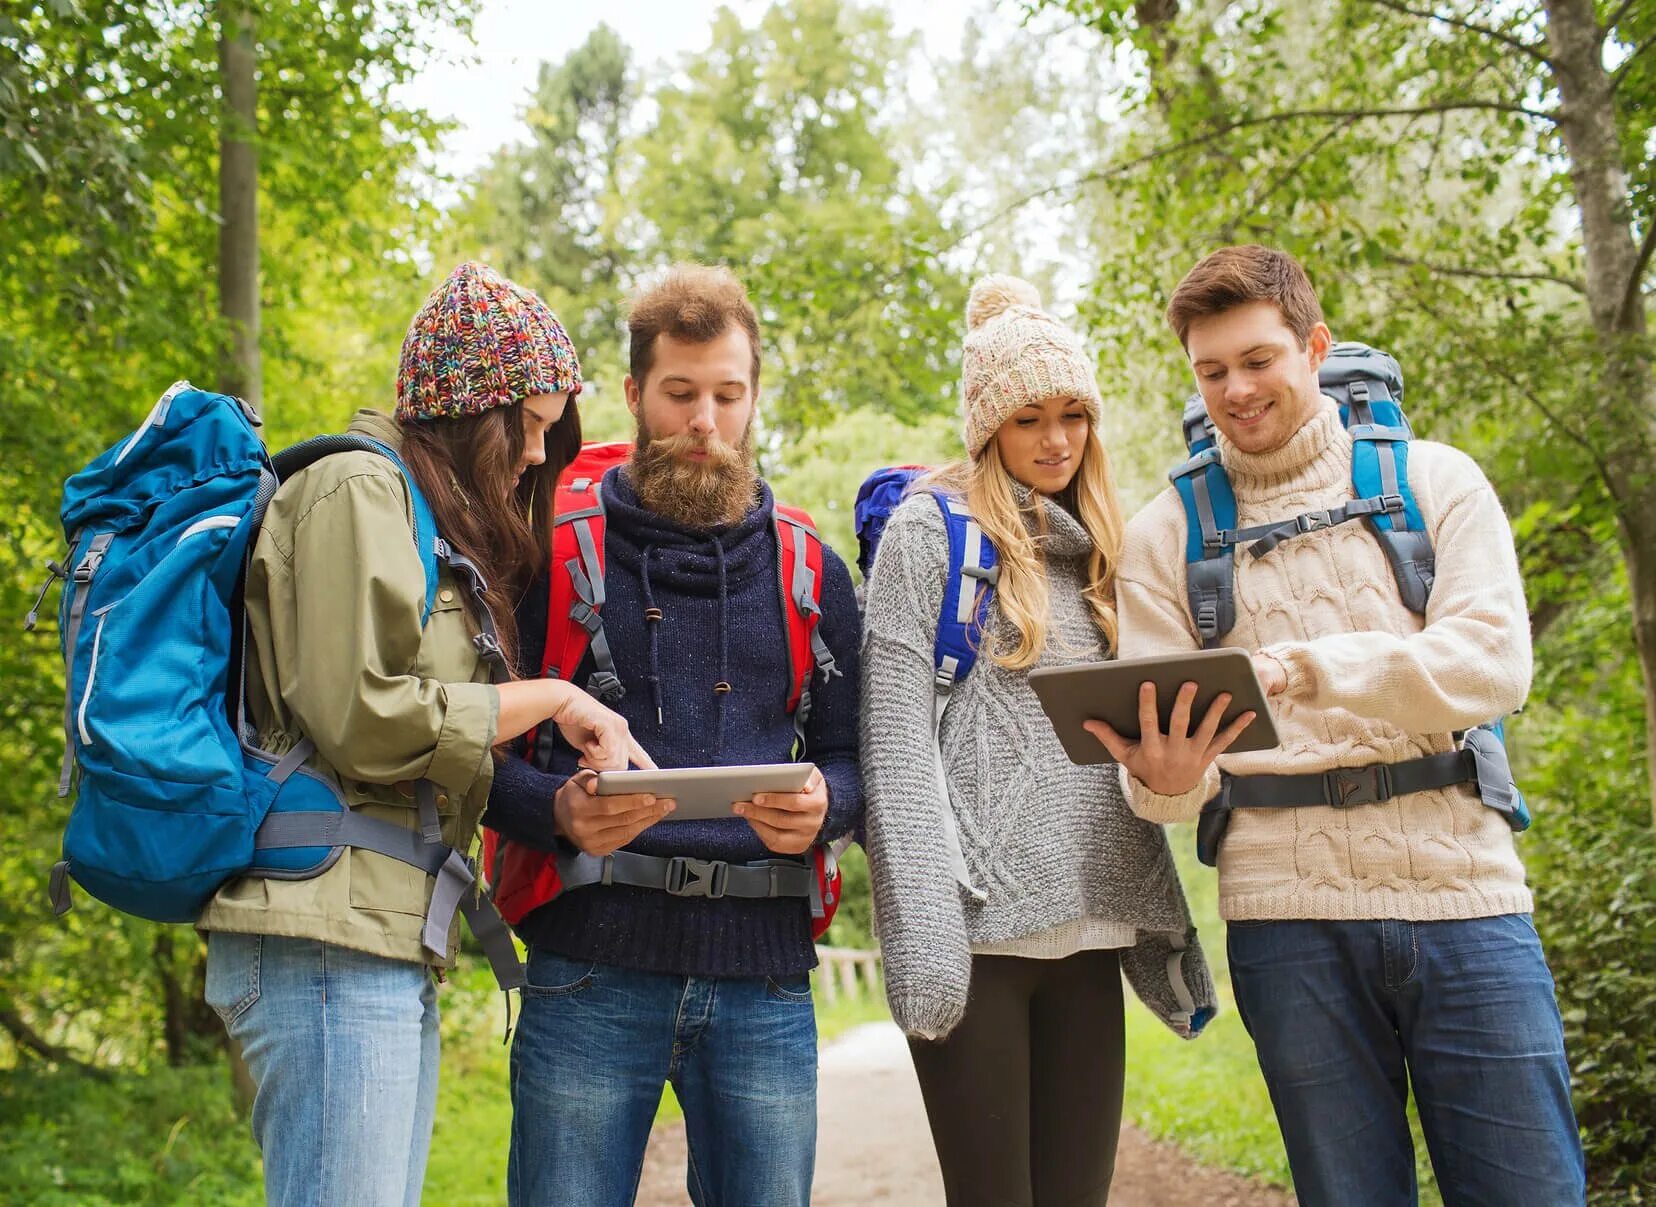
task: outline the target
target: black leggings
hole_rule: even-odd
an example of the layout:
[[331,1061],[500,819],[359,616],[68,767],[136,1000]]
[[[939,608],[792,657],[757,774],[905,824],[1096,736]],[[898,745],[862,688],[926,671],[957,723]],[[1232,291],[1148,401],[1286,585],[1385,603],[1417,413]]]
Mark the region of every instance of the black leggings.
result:
[[974,955],[969,1002],[962,1023],[942,1042],[909,1041],[951,1207],[1076,1207],[1107,1202],[1120,1127],[1124,1063],[1123,1001],[1118,953],[1087,950],[1062,960]]

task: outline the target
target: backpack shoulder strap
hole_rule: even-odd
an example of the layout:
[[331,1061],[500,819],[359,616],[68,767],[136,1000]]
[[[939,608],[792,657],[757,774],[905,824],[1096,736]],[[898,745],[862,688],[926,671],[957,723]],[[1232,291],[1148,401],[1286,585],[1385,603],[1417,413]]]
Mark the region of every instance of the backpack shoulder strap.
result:
[[1357,501],[1376,500],[1380,506],[1364,517],[1384,552],[1405,605],[1416,614],[1424,614],[1435,575],[1435,553],[1421,513],[1408,481],[1408,455],[1413,432],[1399,404],[1382,379],[1356,379],[1345,385],[1346,401],[1341,401],[1340,414],[1353,440],[1352,485]]
[[618,700],[623,693],[601,620],[604,597],[606,515],[599,476],[579,473],[559,483],[554,506],[555,520],[550,561],[547,624],[542,671],[544,677],[572,679],[590,648],[596,666],[585,688],[607,704]]
[[783,613],[786,621],[790,679],[787,707],[793,717],[799,756],[805,751],[804,727],[811,711],[811,685],[815,677],[828,678],[841,673],[820,632],[824,546],[808,511],[776,502],[773,509],[773,526],[777,540],[779,580]]
[[996,551],[960,498],[940,490],[930,492],[942,515],[948,539],[949,563],[934,645],[935,682],[940,693],[946,694],[974,668],[999,571]]
[[397,469],[403,480],[410,500],[413,517],[413,538],[425,572],[425,601],[422,616],[422,626],[429,617],[437,591],[438,563],[446,548],[438,533],[434,516],[425,497],[400,457],[389,445],[370,437],[345,433],[315,436],[272,456],[272,464],[278,478],[283,481],[329,455],[349,451],[371,452],[384,457]]
[[1237,507],[1230,481],[1221,461],[1219,449],[1210,436],[1206,440],[1193,442],[1192,455],[1168,475],[1183,505],[1186,522],[1185,562],[1187,603],[1204,648],[1215,648],[1236,623],[1233,548],[1237,541]]

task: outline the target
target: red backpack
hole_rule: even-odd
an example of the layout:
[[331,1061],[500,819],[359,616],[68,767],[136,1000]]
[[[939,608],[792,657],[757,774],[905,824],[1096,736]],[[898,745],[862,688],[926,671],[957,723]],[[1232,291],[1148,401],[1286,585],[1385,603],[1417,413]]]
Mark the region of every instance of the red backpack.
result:
[[[607,470],[628,460],[634,446],[627,442],[587,444],[560,476],[555,500],[546,635],[541,672],[546,677],[571,679],[590,648],[596,666],[586,688],[601,699],[613,699],[620,687],[599,614],[604,603],[605,515],[599,483]],[[795,722],[797,755],[805,753],[804,726],[810,712],[810,686],[814,674],[832,670],[833,660],[819,634],[823,547],[810,516],[804,510],[775,504],[775,528],[791,680],[787,707]],[[532,911],[557,897],[564,887],[555,856],[484,830],[484,858],[496,907],[507,922],[515,926]],[[836,859],[843,846],[823,844],[813,849],[815,884],[811,899],[813,940],[826,932],[837,910],[842,888]],[[527,749],[535,751],[540,734],[533,730],[527,735]]]

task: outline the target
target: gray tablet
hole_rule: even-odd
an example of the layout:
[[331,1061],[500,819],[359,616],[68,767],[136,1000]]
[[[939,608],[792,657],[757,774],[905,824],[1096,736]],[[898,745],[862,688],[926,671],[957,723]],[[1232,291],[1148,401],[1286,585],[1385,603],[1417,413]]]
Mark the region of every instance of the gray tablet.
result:
[[601,796],[648,792],[658,797],[672,797],[677,808],[663,820],[667,822],[731,817],[735,803],[751,800],[755,793],[801,791],[817,768],[810,762],[776,764],[724,766],[655,770],[604,771],[597,774],[594,794]]
[[1105,746],[1083,728],[1085,720],[1102,719],[1123,735],[1135,739],[1139,736],[1138,689],[1144,681],[1155,683],[1161,728],[1166,731],[1176,694],[1185,681],[1199,684],[1192,708],[1192,728],[1200,723],[1213,699],[1227,691],[1233,696],[1224,718],[1226,723],[1248,710],[1258,715],[1231,746],[1227,754],[1268,749],[1278,745],[1277,733],[1248,651],[1226,648],[1173,655],[1031,670],[1028,679],[1072,763],[1095,764],[1116,761]]

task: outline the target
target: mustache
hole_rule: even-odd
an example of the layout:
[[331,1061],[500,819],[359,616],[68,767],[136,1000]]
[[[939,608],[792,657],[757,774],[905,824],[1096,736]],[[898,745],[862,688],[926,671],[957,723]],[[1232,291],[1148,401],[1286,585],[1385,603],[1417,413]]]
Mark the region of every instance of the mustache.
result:
[[674,435],[640,441],[639,451],[649,463],[658,465],[667,462],[681,462],[697,451],[706,454],[705,466],[710,472],[738,467],[746,463],[746,455],[742,446],[729,443],[715,433],[705,437],[683,432]]

